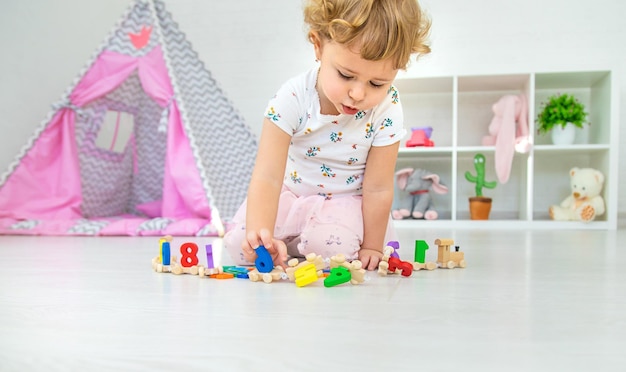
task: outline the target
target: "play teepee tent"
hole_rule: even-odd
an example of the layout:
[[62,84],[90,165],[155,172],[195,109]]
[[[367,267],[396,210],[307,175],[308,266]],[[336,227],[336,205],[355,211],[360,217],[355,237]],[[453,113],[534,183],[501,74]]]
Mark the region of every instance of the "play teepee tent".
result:
[[136,0],[65,94],[41,124],[34,135],[0,179],[0,234],[85,235],[219,235],[244,199],[256,149],[255,138],[192,49],[190,44],[159,0]]

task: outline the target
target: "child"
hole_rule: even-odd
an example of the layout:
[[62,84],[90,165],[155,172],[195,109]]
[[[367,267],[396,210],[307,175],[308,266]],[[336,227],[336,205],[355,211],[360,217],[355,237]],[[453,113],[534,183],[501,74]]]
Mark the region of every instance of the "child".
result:
[[308,37],[314,48],[319,67],[287,81],[270,101],[266,110],[256,161],[246,200],[233,219],[235,226],[224,237],[225,246],[237,264],[252,263],[256,257],[254,249],[263,244],[272,255],[275,264],[283,266],[288,256],[300,257],[312,252],[327,257],[341,253],[349,260],[360,259],[367,270],[377,269],[386,242],[396,238],[390,220],[395,165],[400,140],[405,134],[402,111],[398,93],[392,84],[399,69],[405,69],[412,54],[429,54],[430,48],[425,44],[430,24],[415,0],[307,0],[303,17],[310,28]]

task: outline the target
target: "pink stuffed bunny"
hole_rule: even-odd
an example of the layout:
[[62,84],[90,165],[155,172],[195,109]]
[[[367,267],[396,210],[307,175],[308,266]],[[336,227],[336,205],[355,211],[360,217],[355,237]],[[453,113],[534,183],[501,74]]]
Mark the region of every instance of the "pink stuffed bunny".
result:
[[515,151],[523,153],[528,152],[530,148],[528,121],[528,107],[526,95],[521,94],[519,95],[506,95],[500,98],[492,107],[494,116],[488,128],[489,134],[483,138],[482,144],[486,146],[495,146],[495,164],[496,174],[500,183],[505,183],[508,181],[514,154]]

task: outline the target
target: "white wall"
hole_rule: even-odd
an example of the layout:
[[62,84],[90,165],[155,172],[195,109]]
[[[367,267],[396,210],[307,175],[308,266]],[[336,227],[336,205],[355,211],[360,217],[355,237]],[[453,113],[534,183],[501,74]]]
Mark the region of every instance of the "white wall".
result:
[[[432,54],[412,65],[407,74],[424,76],[437,75],[508,73],[564,70],[613,69],[620,78],[620,145],[623,159],[626,143],[626,29],[623,18],[626,13],[626,2],[621,0],[524,0],[514,5],[510,2],[498,0],[467,1],[463,0],[422,0],[422,4],[433,17]],[[0,173],[4,171],[48,111],[51,103],[56,102],[95,49],[99,45],[129,4],[126,0],[2,0],[0,4],[0,162]],[[301,0],[240,0],[232,1],[166,0],[167,6],[204,61],[253,130],[258,134],[265,104],[284,80],[314,65],[314,56],[307,41],[302,23]],[[618,203],[620,214],[626,214],[626,192],[621,192]],[[620,163],[620,180],[626,180],[626,160]]]

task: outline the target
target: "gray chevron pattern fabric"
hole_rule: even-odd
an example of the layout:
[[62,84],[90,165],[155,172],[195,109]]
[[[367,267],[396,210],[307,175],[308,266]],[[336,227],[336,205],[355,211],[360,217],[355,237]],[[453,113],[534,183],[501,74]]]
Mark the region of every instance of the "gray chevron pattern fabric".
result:
[[[144,93],[137,75],[133,74],[113,92],[89,105],[96,113],[92,120],[93,124],[85,127],[87,140],[80,146],[81,174],[83,193],[83,212],[86,217],[96,217],[113,216],[127,213],[141,215],[135,207],[139,204],[160,200],[162,196],[163,172],[165,161],[165,151],[166,133],[157,131],[158,125],[163,109]],[[95,147],[95,140],[102,123],[103,117],[107,110],[124,112],[134,115],[134,142],[128,142],[122,155]],[[136,173],[134,167],[134,161],[137,163]]]
[[194,151],[205,187],[212,205],[216,206],[222,218],[228,220],[234,215],[245,197],[254,162],[257,144],[255,138],[243,119],[233,106],[215,80],[203,64],[160,0],[154,2],[165,49],[166,59],[187,133]]
[[155,24],[155,16],[152,12],[149,2],[145,1],[137,1],[128,16],[122,20],[111,36],[106,46],[106,49],[112,51],[131,56],[138,57],[142,56],[148,53],[159,43],[157,38],[151,37],[147,45],[141,49],[136,49],[132,44],[128,36],[129,33],[138,33],[144,25],[149,26]]
[[25,221],[20,221],[15,223],[11,225],[11,229],[16,231],[21,230],[31,230],[35,228],[40,222],[41,221],[35,220],[23,220]]
[[[161,0],[136,0],[131,6],[61,98],[62,105],[70,101],[68,96],[102,51],[107,50],[140,58],[157,46],[161,46],[174,92],[174,97],[180,110],[184,129],[191,145],[197,168],[214,218],[219,218],[228,223],[245,198],[256,151],[256,140],[251,131],[180,30]],[[136,72],[113,91],[76,111],[75,129],[81,175],[82,201],[81,210],[83,217],[67,233],[72,234],[95,235],[109,223],[94,219],[100,217],[110,217],[128,214],[142,215],[135,206],[162,199],[167,134],[159,125],[164,110],[144,92]],[[120,111],[133,116],[133,136],[121,154],[97,147],[95,143],[107,111]],[[0,180],[0,188],[49,123],[56,111],[52,110]],[[147,220],[138,229],[138,233],[165,229],[173,220],[158,217]],[[147,45],[140,49],[134,48],[128,33],[138,34],[143,27],[152,27],[152,33]],[[12,228],[26,230],[35,228],[41,221],[27,220],[15,223]],[[214,235],[219,229],[209,223],[196,233],[197,236]]]
[[86,219],[82,219],[77,221],[75,225],[68,230],[68,234],[77,235],[97,235],[99,231],[110,223],[106,221],[88,220]]
[[160,231],[165,229],[169,224],[173,222],[171,219],[159,217],[160,218],[155,218],[146,221],[141,224],[138,229],[139,232],[152,231]]
[[127,151],[123,154],[118,154],[95,146],[96,138],[106,112],[111,109],[100,99],[88,106],[86,110],[86,117],[77,117],[76,124],[77,143],[79,150],[79,162],[81,173],[81,186],[83,195],[81,211],[85,218],[114,216],[125,213],[130,193],[132,165],[132,152]]

